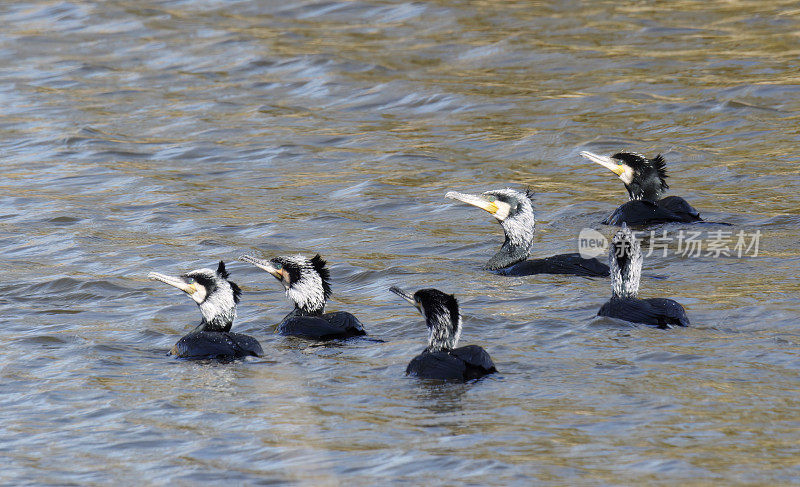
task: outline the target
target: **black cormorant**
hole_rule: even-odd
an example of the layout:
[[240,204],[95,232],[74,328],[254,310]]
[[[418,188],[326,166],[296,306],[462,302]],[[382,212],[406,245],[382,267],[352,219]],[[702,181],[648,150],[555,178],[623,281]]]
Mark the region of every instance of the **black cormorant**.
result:
[[677,196],[661,197],[669,187],[666,181],[666,163],[660,154],[651,159],[637,153],[619,152],[610,157],[598,155],[584,150],[580,155],[607,168],[616,174],[622,180],[631,200],[616,209],[602,224],[621,226],[624,222],[633,226],[639,226],[672,222],[682,222],[687,223],[703,221],[698,211],[682,198]]
[[415,306],[425,319],[429,332],[428,347],[407,365],[406,374],[425,379],[460,381],[475,379],[496,372],[496,368],[488,353],[481,346],[471,345],[456,348],[462,329],[462,322],[457,301],[455,297],[435,289],[421,289],[412,296],[393,285],[390,290]]
[[367,335],[362,325],[356,317],[349,313],[343,311],[324,313],[326,302],[331,293],[329,278],[330,274],[325,262],[319,254],[310,259],[301,255],[276,257],[270,260],[263,260],[244,254],[239,260],[252,264],[268,272],[284,285],[287,297],[292,301],[295,307],[282,321],[278,327],[277,332],[283,335],[301,337],[319,340],[339,339]]
[[624,222],[621,228],[613,238],[609,250],[609,262],[611,270],[612,286],[612,298],[602,306],[598,312],[598,316],[606,316],[632,322],[656,326],[663,329],[670,328],[674,326],[689,326],[689,320],[683,307],[672,299],[661,298],[637,299],[643,258],[639,242]]
[[483,267],[503,275],[520,276],[536,274],[565,274],[604,277],[609,275],[609,268],[597,259],[584,259],[579,253],[562,254],[540,259],[528,259],[533,241],[535,224],[531,191],[524,193],[509,188],[484,192],[480,196],[450,191],[444,197],[454,199],[481,208],[494,216],[504,230],[505,240],[501,248]]
[[228,280],[229,275],[222,260],[216,271],[206,268],[195,270],[178,277],[169,276],[154,272],[149,273],[148,278],[160,281],[184,291],[196,302],[203,316],[201,323],[194,330],[183,337],[173,346],[169,353],[181,358],[194,359],[213,359],[228,360],[251,356],[263,356],[263,351],[257,340],[247,335],[230,332],[236,313],[236,307],[242,292],[235,283]]

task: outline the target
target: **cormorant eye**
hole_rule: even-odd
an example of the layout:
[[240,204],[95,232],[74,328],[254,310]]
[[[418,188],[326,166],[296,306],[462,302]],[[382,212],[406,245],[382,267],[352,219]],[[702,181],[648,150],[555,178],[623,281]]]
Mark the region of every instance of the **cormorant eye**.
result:
[[187,276],[186,275],[185,280],[187,283],[188,284],[192,284],[196,281],[195,280],[193,277]]
[[487,198],[488,201],[493,202],[497,200],[497,197],[493,195],[488,195]]

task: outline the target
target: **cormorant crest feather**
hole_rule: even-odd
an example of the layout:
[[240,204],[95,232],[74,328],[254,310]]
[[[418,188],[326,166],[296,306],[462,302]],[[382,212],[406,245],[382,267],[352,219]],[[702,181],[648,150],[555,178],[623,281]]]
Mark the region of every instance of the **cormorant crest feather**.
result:
[[652,164],[657,171],[659,178],[661,181],[661,187],[662,191],[669,189],[669,185],[665,182],[668,177],[666,170],[666,162],[661,154],[657,154],[651,161]]
[[217,271],[216,271],[219,276],[225,279],[229,279],[229,274],[226,269],[226,267],[224,263],[224,261],[220,260],[218,266]]
[[526,189],[525,194],[526,197],[530,200],[532,205],[533,205],[534,201],[534,197],[535,193],[529,185]]

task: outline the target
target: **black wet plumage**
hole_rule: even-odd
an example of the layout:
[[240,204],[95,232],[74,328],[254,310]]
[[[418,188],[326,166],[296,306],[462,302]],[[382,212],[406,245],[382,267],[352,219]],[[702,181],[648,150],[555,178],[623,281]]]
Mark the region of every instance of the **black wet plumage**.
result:
[[443,350],[432,352],[426,350],[411,360],[406,369],[406,374],[423,379],[428,379],[452,381],[467,381],[479,378],[497,371],[494,364],[489,355],[484,349],[476,345],[469,345],[451,350]]
[[640,323],[657,327],[663,329],[671,328],[677,326],[689,326],[690,322],[684,308],[674,300],[665,298],[652,298],[646,299],[613,297],[603,305],[598,312],[598,316],[609,317],[635,323]]
[[529,259],[495,271],[497,274],[509,276],[522,276],[538,274],[560,274],[593,277],[607,277],[609,274],[609,267],[595,258],[586,259],[576,252],[570,254],[562,254],[540,259]]
[[677,196],[670,196],[653,202],[645,200],[630,200],[619,207],[607,218],[602,223],[608,225],[620,226],[624,223],[631,226],[642,226],[674,222],[691,223],[703,221],[698,211],[682,198]]
[[196,360],[203,359],[232,360],[252,356],[259,357],[263,355],[262,347],[256,339],[247,335],[229,332],[199,331],[193,331],[181,338],[170,350],[170,354],[180,358]]
[[286,316],[279,325],[276,332],[286,336],[295,336],[309,339],[320,340],[344,339],[348,338],[367,335],[363,326],[355,316],[347,312],[341,311],[326,313],[319,315],[304,315],[295,309]]

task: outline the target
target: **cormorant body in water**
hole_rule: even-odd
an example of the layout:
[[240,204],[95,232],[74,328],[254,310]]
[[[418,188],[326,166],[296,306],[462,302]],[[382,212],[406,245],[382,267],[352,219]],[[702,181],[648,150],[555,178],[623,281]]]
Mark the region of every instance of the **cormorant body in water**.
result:
[[640,323],[654,326],[664,329],[676,326],[689,326],[689,320],[683,307],[672,299],[661,298],[637,299],[643,258],[639,243],[625,223],[613,238],[609,250],[609,260],[612,282],[612,298],[602,306],[598,312],[598,316],[606,316],[636,323]]
[[503,275],[518,276],[537,274],[565,274],[587,276],[605,277],[609,275],[609,268],[597,259],[585,259],[577,253],[562,254],[540,259],[528,259],[533,241],[535,224],[531,192],[523,193],[509,188],[484,192],[480,196],[450,191],[444,197],[464,202],[485,210],[495,217],[505,233],[505,240],[501,248],[487,263],[484,268]]
[[634,226],[639,226],[672,222],[680,222],[687,223],[703,221],[698,211],[691,206],[685,199],[675,196],[661,197],[669,187],[666,181],[666,163],[660,154],[651,159],[637,153],[619,152],[610,157],[598,155],[584,150],[581,156],[605,167],[615,173],[622,180],[631,200],[616,209],[613,214],[604,220],[603,224],[620,226],[624,223]]
[[497,371],[488,353],[481,346],[471,345],[456,348],[462,329],[462,321],[457,301],[455,297],[435,289],[421,289],[412,296],[393,285],[390,290],[415,306],[425,319],[429,332],[428,347],[408,364],[406,374],[425,379],[460,381],[472,380]]
[[326,302],[331,293],[329,278],[330,274],[325,262],[318,253],[315,257],[309,259],[301,255],[276,257],[270,260],[259,259],[248,255],[241,256],[239,260],[252,264],[268,272],[284,285],[287,297],[292,301],[295,307],[280,323],[277,330],[278,334],[321,340],[339,339],[367,335],[362,325],[356,317],[349,313],[343,311],[324,313]]
[[250,356],[263,356],[263,351],[257,340],[247,335],[230,332],[236,313],[236,307],[242,292],[235,283],[228,280],[229,275],[222,260],[216,271],[206,268],[195,270],[178,277],[174,277],[152,272],[147,276],[151,279],[160,281],[184,291],[196,302],[203,316],[201,323],[194,330],[183,337],[173,346],[169,353],[181,358],[194,359],[211,359],[230,360]]

